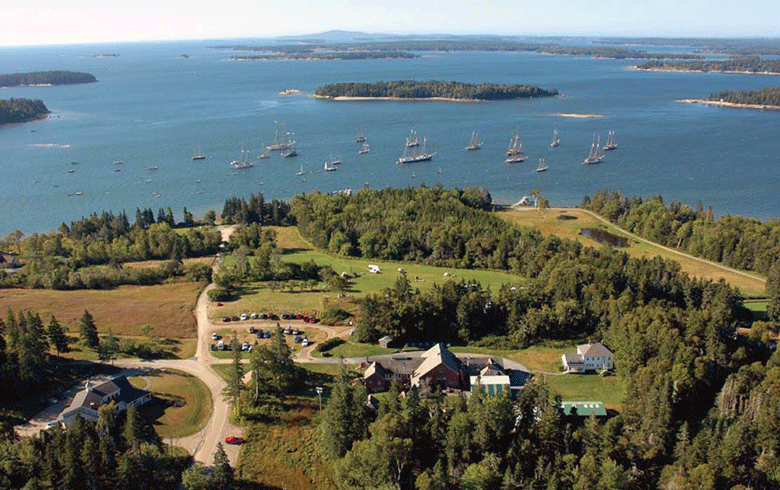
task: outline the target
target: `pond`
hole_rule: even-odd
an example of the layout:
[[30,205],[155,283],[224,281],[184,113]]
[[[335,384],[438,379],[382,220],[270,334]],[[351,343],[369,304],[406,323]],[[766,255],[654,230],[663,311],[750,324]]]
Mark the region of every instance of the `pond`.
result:
[[608,244],[612,246],[621,248],[630,246],[630,242],[628,238],[616,235],[605,230],[596,228],[583,228],[580,232],[581,235],[592,238],[595,242]]

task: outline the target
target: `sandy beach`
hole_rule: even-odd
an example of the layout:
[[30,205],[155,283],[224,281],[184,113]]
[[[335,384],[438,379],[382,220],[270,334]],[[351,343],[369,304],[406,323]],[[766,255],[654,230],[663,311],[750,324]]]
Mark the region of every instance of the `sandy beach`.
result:
[[723,107],[738,108],[758,110],[780,110],[780,106],[776,106],[755,104],[746,104],[734,103],[723,101],[719,101],[700,99],[682,99],[675,102],[694,104],[702,104]]

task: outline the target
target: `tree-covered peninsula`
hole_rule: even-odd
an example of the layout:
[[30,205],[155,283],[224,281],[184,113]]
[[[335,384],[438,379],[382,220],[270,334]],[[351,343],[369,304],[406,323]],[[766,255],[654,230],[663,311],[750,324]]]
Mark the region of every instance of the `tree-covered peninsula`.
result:
[[278,52],[262,55],[235,55],[230,57],[230,61],[259,61],[282,60],[326,61],[356,60],[377,59],[409,59],[419,57],[410,53],[399,51],[325,51],[304,50],[296,52]]
[[525,85],[472,84],[458,82],[401,80],[388,82],[362,83],[347,82],[321,86],[316,89],[315,96],[329,98],[380,98],[403,99],[436,99],[489,101],[494,100],[507,100],[519,98],[551,97],[558,95],[558,91],[554,89],[548,90],[533,86]]
[[45,105],[42,100],[38,99],[13,98],[9,99],[4,99],[0,100],[0,125],[26,122],[43,117],[50,112]]
[[66,85],[88,83],[92,83],[97,81],[94,75],[88,73],[65,71],[36,71],[36,72],[0,74],[0,87],[7,87],[45,85]]
[[742,56],[721,60],[709,60],[687,61],[670,62],[653,60],[635,67],[640,70],[657,71],[680,71],[703,72],[736,73],[759,74],[780,74],[780,60],[772,59],[764,59],[757,56]]
[[735,90],[723,91],[716,93],[712,93],[703,101],[708,102],[717,102],[731,105],[746,106],[775,107],[780,108],[780,87],[769,87],[765,88],[750,90]]

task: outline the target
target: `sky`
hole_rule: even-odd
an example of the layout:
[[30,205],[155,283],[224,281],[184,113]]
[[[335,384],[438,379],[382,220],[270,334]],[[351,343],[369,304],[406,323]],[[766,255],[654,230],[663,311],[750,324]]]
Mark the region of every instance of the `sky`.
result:
[[31,4],[21,1],[5,1],[0,16],[0,46],[8,46],[192,39],[266,38],[276,36],[310,34],[333,30],[359,31],[368,33],[431,34],[562,35],[700,37],[780,37],[780,0],[596,0],[273,0],[67,0],[37,0]]

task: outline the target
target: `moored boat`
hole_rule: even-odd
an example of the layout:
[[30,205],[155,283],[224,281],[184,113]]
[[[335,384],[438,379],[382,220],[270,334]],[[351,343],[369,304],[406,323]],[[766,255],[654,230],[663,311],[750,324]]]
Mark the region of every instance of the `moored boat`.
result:
[[469,145],[465,148],[466,150],[471,151],[479,150],[482,146],[482,143],[483,142],[479,141],[479,135],[478,131],[473,131]]
[[407,138],[403,153],[397,162],[398,164],[413,163],[426,161],[430,161],[436,153],[428,153],[427,148],[427,139],[423,137],[423,148],[421,152],[418,145],[409,145],[409,139]]
[[548,167],[545,162],[545,158],[541,158],[537,167],[536,172],[542,172],[547,170],[549,168]]

